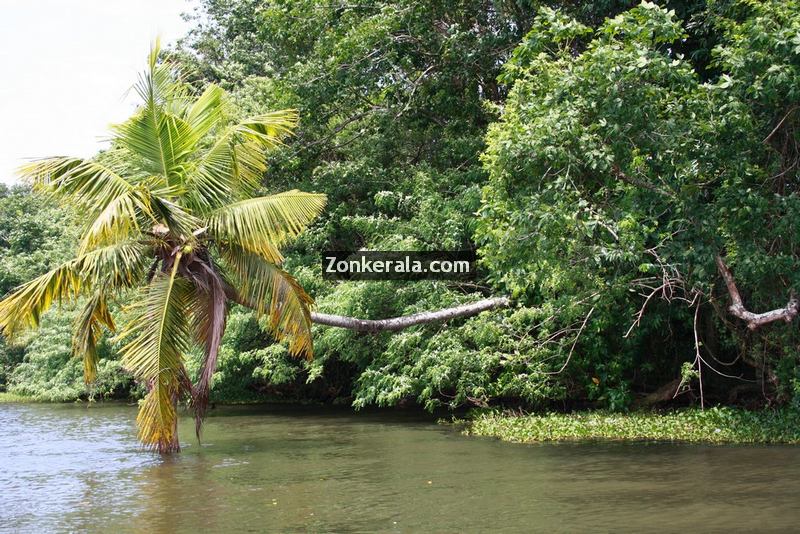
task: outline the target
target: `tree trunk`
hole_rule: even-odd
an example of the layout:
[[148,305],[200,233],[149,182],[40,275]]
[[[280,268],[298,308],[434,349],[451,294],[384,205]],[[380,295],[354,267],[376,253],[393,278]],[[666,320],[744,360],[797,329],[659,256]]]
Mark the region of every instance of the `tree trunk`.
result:
[[312,312],[311,316],[312,322],[323,325],[344,328],[362,332],[375,333],[385,331],[398,331],[412,326],[465,317],[470,317],[491,309],[508,307],[511,301],[506,297],[496,297],[433,312],[423,312],[410,315],[386,319],[374,320]]

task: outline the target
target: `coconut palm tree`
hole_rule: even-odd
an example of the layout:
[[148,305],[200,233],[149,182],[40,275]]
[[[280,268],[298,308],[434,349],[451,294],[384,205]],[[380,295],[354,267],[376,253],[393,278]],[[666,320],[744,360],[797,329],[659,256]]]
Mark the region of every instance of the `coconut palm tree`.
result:
[[[252,308],[262,317],[277,339],[287,339],[290,354],[312,357],[310,306],[314,303],[295,279],[282,269],[280,247],[296,236],[324,209],[325,195],[292,191],[256,197],[265,169],[266,150],[281,144],[298,122],[294,110],[276,111],[232,124],[225,112],[225,91],[211,84],[199,95],[182,82],[177,66],[159,59],[158,42],[151,48],[148,67],[133,87],[143,101],[130,120],[112,127],[111,148],[93,159],[58,157],[38,160],[21,168],[21,176],[39,190],[73,207],[85,222],[76,257],[11,292],[0,304],[0,328],[7,337],[27,326],[34,327],[53,302],[80,300],[85,304],[75,323],[73,349],[83,358],[86,382],[95,379],[98,341],[105,330],[116,332],[108,300],[120,296],[133,303],[126,308],[127,321],[116,337],[122,341],[122,364],[149,389],[140,406],[137,422],[142,443],[161,452],[179,451],[176,408],[178,400],[188,398],[195,413],[198,433],[206,409],[229,304],[233,302]],[[182,358],[193,345],[202,349],[203,357],[198,380],[192,385]]]

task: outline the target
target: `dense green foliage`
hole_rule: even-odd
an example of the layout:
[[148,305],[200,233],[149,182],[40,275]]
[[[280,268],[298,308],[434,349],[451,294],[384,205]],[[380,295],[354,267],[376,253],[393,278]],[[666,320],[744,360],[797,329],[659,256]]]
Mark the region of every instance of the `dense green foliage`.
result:
[[[319,357],[306,372],[281,371],[276,376],[323,381],[332,395],[353,394],[355,405],[393,404],[412,398],[429,406],[517,399],[530,404],[585,400],[618,409],[683,373],[685,390],[697,391],[698,364],[705,367],[710,396],[726,402],[730,392],[746,389],[708,369],[743,377],[775,399],[791,398],[796,356],[796,326],[776,324],[753,335],[724,312],[727,298],[713,263],[716,254],[726,255],[753,310],[782,307],[796,283],[797,208],[793,116],[780,127],[773,144],[762,142],[794,103],[797,6],[779,3],[677,2],[672,12],[647,3],[635,8],[625,2],[574,6],[492,2],[391,3],[337,9],[323,2],[280,3],[208,1],[204,5],[211,19],[189,37],[183,49],[197,65],[199,76],[231,85],[245,110],[258,105],[298,106],[304,119],[293,149],[274,162],[289,186],[308,184],[329,194],[332,208],[325,221],[301,242],[293,259],[308,270],[303,282],[312,287],[323,311],[366,317],[382,317],[442,307],[490,292],[513,294],[520,307],[452,325],[421,327],[393,335],[368,336],[326,328],[318,334]],[[332,285],[318,280],[315,251],[340,248],[407,249],[476,248],[484,255],[486,282],[477,288],[443,284],[352,283]],[[670,287],[654,294],[641,321],[626,335],[644,301],[666,276]],[[271,368],[289,365],[271,350],[263,355]],[[696,361],[694,308],[699,305],[697,328],[703,363]]]
[[[327,193],[328,211],[289,250],[286,266],[316,300],[320,311],[367,318],[380,318],[440,308],[498,293],[514,297],[514,308],[455,322],[374,335],[315,326],[315,360],[294,360],[244,309],[233,309],[222,344],[212,397],[226,402],[267,398],[341,400],[360,406],[416,402],[428,407],[508,403],[543,406],[589,405],[626,410],[663,385],[682,377],[680,403],[697,398],[701,373],[707,402],[797,403],[800,396],[797,324],[772,323],[753,332],[725,310],[730,300],[713,261],[718,254],[727,259],[748,309],[758,312],[785,306],[792,290],[800,290],[798,163],[800,159],[800,7],[797,2],[713,0],[663,3],[491,1],[382,1],[356,4],[325,1],[202,0],[192,30],[172,54],[190,70],[193,85],[216,83],[230,91],[235,114],[242,117],[282,108],[296,108],[302,118],[294,139],[272,156],[264,185],[269,192],[295,188]],[[483,258],[481,279],[475,285],[441,282],[327,282],[320,275],[320,251],[363,248],[379,250],[477,249]],[[0,274],[20,281],[31,275],[20,266]],[[30,251],[60,242],[41,234]],[[8,353],[8,362],[34,357]]]
[[[264,106],[296,107],[302,117],[298,135],[287,151],[275,158],[267,187],[279,189],[288,186],[326,191],[330,207],[321,223],[303,237],[290,258],[302,284],[316,297],[319,310],[347,315],[378,318],[437,308],[481,297],[474,288],[442,283],[403,283],[383,282],[332,284],[320,280],[319,252],[326,249],[426,250],[474,248],[472,235],[485,173],[479,160],[486,129],[494,114],[484,103],[501,101],[505,91],[496,79],[502,62],[532,21],[529,6],[506,2],[487,8],[484,2],[460,2],[385,2],[337,9],[328,2],[206,2],[203,6],[211,18],[186,41],[183,55],[196,63],[199,76],[230,86],[244,112],[254,113]],[[486,339],[508,335],[492,323],[468,328],[421,327],[394,335],[365,335],[343,330],[319,328],[315,342],[318,357],[310,364],[291,362],[272,347],[248,355],[260,360],[256,374],[275,386],[285,382],[285,394],[329,398],[352,396],[357,407],[372,403],[387,405],[411,398],[432,406],[443,400],[457,405],[471,398],[487,398],[506,390],[519,397],[524,391],[496,383],[501,355]],[[477,354],[487,344],[486,354]]]
[[[675,357],[687,359],[695,350],[693,331],[697,327],[703,368],[709,376],[713,368],[758,379],[765,374],[782,395],[787,395],[797,374],[798,338],[796,324],[777,324],[750,334],[724,311],[729,298],[714,264],[716,254],[727,256],[750,309],[760,311],[785,306],[792,289],[800,287],[800,258],[797,254],[800,207],[796,173],[798,137],[793,126],[800,71],[797,35],[800,14],[793,3],[740,4],[736,10],[714,2],[708,8],[719,14],[708,20],[718,32],[720,44],[711,51],[712,64],[719,74],[704,82],[690,59],[674,53],[670,45],[683,39],[686,31],[673,13],[645,3],[592,29],[547,9],[505,67],[503,79],[512,86],[501,121],[491,126],[484,160],[490,173],[477,230],[492,279],[528,303],[563,307],[557,322],[565,326],[595,308],[594,318],[577,348],[581,356],[569,369],[577,388],[592,391],[591,376],[619,391],[629,385],[643,388],[676,371]],[[625,336],[644,299],[653,293],[654,299],[638,326]],[[723,365],[739,358],[756,371]],[[699,308],[696,320],[686,306]]]

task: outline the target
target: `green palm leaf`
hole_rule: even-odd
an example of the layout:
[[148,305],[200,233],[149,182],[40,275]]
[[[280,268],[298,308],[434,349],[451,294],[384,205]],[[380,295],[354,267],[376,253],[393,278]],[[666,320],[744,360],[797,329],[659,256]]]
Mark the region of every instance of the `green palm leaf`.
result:
[[183,364],[183,355],[189,347],[191,340],[190,326],[186,312],[191,304],[193,289],[188,281],[176,275],[182,257],[179,252],[170,273],[159,273],[142,292],[140,299],[129,308],[130,319],[117,339],[127,342],[122,348],[123,364],[137,379],[146,383],[150,389],[142,405],[137,421],[139,425],[139,438],[145,445],[161,450],[170,450],[175,439],[177,416],[174,403],[185,390],[188,380]]
[[227,128],[212,147],[196,162],[193,170],[187,173],[187,191],[203,212],[207,212],[233,201],[249,197],[259,188],[266,166],[265,150],[281,145],[283,138],[289,135],[297,122],[297,113],[293,110],[284,110],[248,119],[239,124]]
[[36,189],[57,198],[68,198],[71,204],[79,209],[90,223],[85,230],[80,249],[82,253],[94,246],[130,237],[131,231],[138,228],[137,218],[146,215],[151,217],[147,195],[141,187],[134,185],[118,173],[114,168],[115,156],[106,156],[107,163],[66,157],[51,158],[35,161],[20,168],[19,173],[23,180],[33,184]]
[[298,123],[298,115],[296,110],[288,109],[268,113],[256,116],[245,120],[235,127],[236,132],[242,136],[256,141],[266,148],[273,148],[282,144],[282,139],[292,134]]
[[224,258],[234,275],[238,303],[253,309],[259,314],[267,316],[267,325],[278,340],[288,339],[290,353],[294,355],[304,355],[310,359],[313,355],[310,308],[313,304],[313,300],[303,289],[296,279],[275,265],[256,255],[236,247],[226,247],[223,251]]
[[105,286],[111,289],[130,287],[135,284],[142,274],[145,266],[147,247],[139,243],[122,243],[96,249],[58,266],[18,288],[0,302],[0,330],[9,337],[25,326],[38,327],[41,316],[54,302],[70,301],[97,286]]
[[224,112],[225,108],[224,104],[225,90],[214,84],[209,84],[202,94],[188,107],[185,118],[186,121],[192,129],[196,138],[201,139],[215,128],[218,127],[224,118]]
[[112,166],[98,161],[69,157],[55,157],[34,161],[21,167],[18,171],[19,177],[33,185],[35,189],[59,198],[65,198],[82,206],[100,211],[121,196],[134,190],[134,185],[120,175]]
[[114,141],[142,158],[142,168],[151,174],[165,177],[167,186],[180,178],[181,171],[180,166],[192,151],[193,146],[198,140],[190,125],[182,119],[154,106],[147,106],[139,111],[139,113],[124,123],[114,127],[115,136]]
[[82,254],[96,247],[122,241],[129,240],[140,233],[140,218],[153,220],[153,215],[150,209],[149,197],[143,189],[138,187],[122,194],[108,204],[95,215],[89,218],[91,222],[83,232],[79,249]]
[[140,166],[150,174],[163,176],[169,186],[172,179],[179,177],[181,160],[187,156],[197,139],[193,134],[191,126],[179,116],[188,104],[188,94],[185,86],[180,82],[176,69],[168,62],[159,63],[160,44],[157,40],[151,49],[148,64],[148,70],[143,73],[133,88],[143,100],[143,104],[134,116],[127,121],[114,127],[114,142],[126,148],[140,158]]
[[111,291],[130,288],[141,282],[148,261],[152,254],[152,250],[149,244],[137,241],[130,241],[100,247],[78,257],[74,261],[88,289],[95,287],[104,287]]
[[77,297],[82,289],[84,276],[75,260],[73,260],[57,267],[18,288],[0,302],[0,329],[6,337],[11,337],[24,326],[37,327],[42,314],[55,302],[69,301]]
[[210,233],[219,239],[260,255],[272,263],[282,263],[282,257],[278,248],[301,233],[311,221],[320,214],[326,202],[326,195],[307,193],[294,190],[287,192],[245,200],[221,208],[209,216],[208,225]]
[[81,313],[76,319],[73,340],[73,354],[82,356],[84,367],[84,378],[86,383],[90,383],[96,378],[97,364],[97,345],[102,335],[102,327],[105,326],[109,331],[114,332],[116,327],[107,305],[104,291],[98,289],[87,302]]
[[262,145],[254,142],[238,139],[234,128],[229,128],[201,158],[195,162],[193,168],[187,175],[186,183],[187,193],[199,210],[206,213],[235,200],[247,197],[260,186],[260,181],[266,168]]

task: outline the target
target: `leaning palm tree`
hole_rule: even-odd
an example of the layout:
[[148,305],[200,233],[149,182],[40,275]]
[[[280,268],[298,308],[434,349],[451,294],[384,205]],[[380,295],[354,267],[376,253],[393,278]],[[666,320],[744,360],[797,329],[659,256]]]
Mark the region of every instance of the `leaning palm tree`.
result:
[[[111,298],[123,297],[134,302],[126,308],[127,323],[119,331],[123,364],[149,391],[140,406],[137,422],[142,443],[161,452],[179,451],[176,408],[179,400],[187,398],[196,415],[197,432],[208,407],[209,392],[230,302],[255,309],[278,339],[286,339],[291,354],[312,356],[310,298],[296,280],[282,269],[280,247],[299,234],[323,209],[326,196],[295,191],[256,197],[265,169],[265,150],[278,146],[297,124],[297,114],[291,110],[273,112],[232,124],[225,116],[225,91],[212,84],[199,95],[191,91],[171,62],[159,60],[158,42],[150,50],[148,68],[133,87],[143,102],[130,119],[113,127],[111,148],[93,159],[58,157],[39,160],[22,167],[20,174],[37,189],[75,208],[85,222],[77,256],[13,291],[0,304],[0,330],[9,337],[22,328],[35,327],[51,303],[79,299],[85,304],[75,323],[73,350],[83,358],[86,382],[92,381],[96,375],[97,345],[105,330],[117,331],[108,303]],[[184,366],[183,356],[194,346],[203,350],[199,377],[193,385]]]

